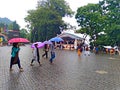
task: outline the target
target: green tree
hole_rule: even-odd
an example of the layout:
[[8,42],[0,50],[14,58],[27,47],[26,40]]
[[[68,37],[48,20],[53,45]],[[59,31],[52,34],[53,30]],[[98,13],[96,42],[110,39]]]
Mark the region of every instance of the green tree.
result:
[[[120,29],[120,12],[119,14],[120,8],[120,4],[119,6],[120,1],[118,0],[105,0],[101,1],[97,4],[89,4],[85,6],[78,8],[76,16],[76,20],[77,20],[79,26],[81,26],[81,27],[80,31],[77,32],[81,32],[85,34],[85,35],[89,35],[91,37],[91,41],[95,40],[94,41],[94,43],[98,44],[107,45],[114,45],[116,43],[120,43],[118,40],[119,39],[119,35],[118,33]],[[103,32],[104,32],[104,34],[100,34]]]
[[6,29],[8,29],[8,25],[3,23],[0,23],[0,33],[2,33],[6,34]]
[[100,36],[99,32],[100,34],[102,32],[104,27],[103,26],[105,25],[105,21],[104,23],[106,16],[104,16],[101,14],[99,4],[88,4],[88,5],[78,8],[77,13],[75,17],[77,20],[79,26],[81,26],[81,28],[79,32],[80,32],[86,35],[85,37],[88,35],[92,38],[89,40],[94,41],[92,40],[96,41]]
[[8,29],[13,30],[20,30],[20,26],[18,25],[16,21],[12,22],[8,27]]
[[68,4],[65,0],[42,0],[38,1],[38,8],[44,8],[53,10],[53,11],[58,13],[61,17],[68,16],[70,16],[74,13],[70,8]]
[[115,1],[111,0],[104,0],[99,3],[102,9],[102,12],[105,16],[106,14],[107,19],[106,20],[106,25],[104,29],[105,29],[104,31],[106,34],[108,38],[109,36],[108,40],[108,44],[111,45],[120,45],[120,40],[119,42],[120,37],[119,32],[120,34],[120,0],[113,0]]
[[28,33],[26,29],[24,29],[24,28],[20,30],[20,37],[25,38],[27,38],[29,33]]
[[38,40],[43,41],[52,37],[52,36],[56,36],[56,33],[60,33],[59,27],[62,23],[62,20],[60,16],[59,18],[59,15],[51,10],[45,9],[47,10],[43,9],[39,9],[35,11],[33,16],[31,17],[27,17],[31,20],[32,20],[33,25],[32,23],[33,29],[31,32],[32,32],[32,37],[33,41],[40,41]]
[[2,23],[0,23],[0,33],[2,33],[4,28],[4,24]]
[[[62,19],[62,16],[69,15],[73,14],[72,13],[70,8],[67,7],[69,6],[65,3],[64,2],[66,1],[62,0],[43,0],[38,2],[38,6],[36,10],[30,10],[28,11],[28,15],[25,19],[27,23],[28,22],[29,23],[29,27],[31,30],[31,38],[32,42],[39,41],[49,40],[51,38],[55,36],[60,33],[60,29],[65,27],[65,24]],[[62,8],[60,9],[63,9],[59,11],[58,9]],[[57,7],[56,5],[57,3]]]

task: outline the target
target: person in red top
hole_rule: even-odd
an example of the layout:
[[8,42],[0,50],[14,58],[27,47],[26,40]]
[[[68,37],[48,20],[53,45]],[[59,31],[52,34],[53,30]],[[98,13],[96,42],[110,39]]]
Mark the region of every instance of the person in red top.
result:
[[114,48],[111,48],[110,51],[110,55],[113,55],[115,52]]

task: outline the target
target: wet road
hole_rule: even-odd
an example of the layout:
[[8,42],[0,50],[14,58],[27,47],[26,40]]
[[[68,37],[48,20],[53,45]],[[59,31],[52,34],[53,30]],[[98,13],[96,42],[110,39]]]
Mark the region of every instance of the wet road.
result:
[[[55,58],[53,66],[49,63],[49,59],[46,59],[41,57],[42,66],[41,66],[36,62],[34,62],[34,66],[30,66],[30,64],[32,57],[32,51],[29,45],[25,45],[27,46],[21,46],[20,55],[21,64],[24,69],[24,72],[19,72],[18,66],[16,65],[13,66],[14,71],[10,72],[9,70],[10,56],[11,50],[11,46],[8,46],[0,47],[0,90],[120,90],[120,58],[119,56],[115,56],[111,58],[110,57],[109,55],[95,55],[91,53],[91,55],[89,56],[85,56],[83,51],[82,57],[77,56],[77,52],[76,51],[62,50],[56,50],[56,60]],[[40,51],[40,55],[43,54],[42,48]]]

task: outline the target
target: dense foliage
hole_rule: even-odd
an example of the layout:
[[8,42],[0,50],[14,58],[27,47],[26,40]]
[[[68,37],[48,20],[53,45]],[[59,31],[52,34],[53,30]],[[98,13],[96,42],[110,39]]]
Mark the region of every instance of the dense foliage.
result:
[[76,21],[77,19],[78,25],[82,28],[77,32],[83,33],[90,36],[91,37],[90,41],[97,45],[120,45],[120,33],[119,35],[120,31],[120,0],[102,0],[104,1],[101,1],[97,4],[89,4],[85,6],[78,8],[76,16]]
[[66,28],[65,27],[66,25],[62,19],[62,17],[67,16],[65,15],[70,16],[71,16],[73,12],[71,10],[69,7],[69,5],[63,0],[41,0],[37,2],[39,3],[38,4],[36,10],[30,10],[28,11],[28,15],[25,19],[26,23],[27,21],[29,25],[28,26],[29,30],[30,29],[31,36],[31,40],[32,42],[39,41],[43,41],[48,40],[53,37],[54,37],[58,34],[60,33],[60,29]]

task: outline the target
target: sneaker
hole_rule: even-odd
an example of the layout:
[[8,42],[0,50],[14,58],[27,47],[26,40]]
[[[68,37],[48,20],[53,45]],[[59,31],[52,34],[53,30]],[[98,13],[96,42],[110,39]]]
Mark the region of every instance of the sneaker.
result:
[[19,68],[22,69],[24,68]]
[[41,65],[43,64],[39,63],[40,66],[43,66]]
[[50,61],[50,64],[53,64],[53,61]]
[[30,65],[31,66],[33,66],[32,62]]
[[51,62],[49,63],[52,65],[55,63]]
[[23,68],[20,68],[20,72],[23,72],[24,71]]

